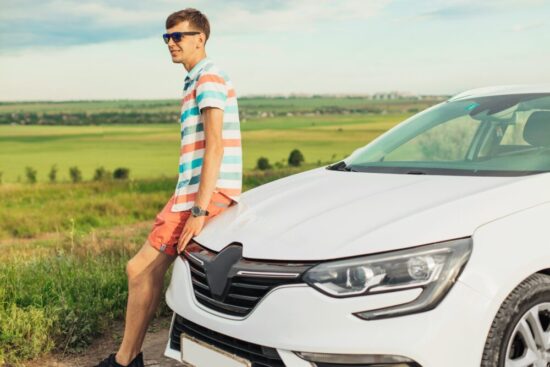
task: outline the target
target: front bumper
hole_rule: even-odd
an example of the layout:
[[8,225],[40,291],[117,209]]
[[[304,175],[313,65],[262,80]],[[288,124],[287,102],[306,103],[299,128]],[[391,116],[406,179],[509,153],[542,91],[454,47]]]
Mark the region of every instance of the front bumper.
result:
[[[420,291],[414,290],[342,299],[337,299],[326,296],[306,285],[292,285],[279,287],[269,293],[247,317],[238,319],[215,312],[198,303],[193,292],[188,262],[178,258],[174,265],[171,284],[166,294],[167,303],[174,312],[189,321],[215,333],[277,351],[284,366],[293,367],[312,367],[311,363],[300,358],[293,352],[402,356],[414,361],[423,367],[460,367],[479,366],[486,335],[482,330],[487,321],[484,316],[488,306],[488,299],[458,281],[447,296],[437,308],[431,311],[407,316],[371,321],[360,320],[352,313],[409,302],[416,298]],[[169,341],[165,353],[169,357],[180,360],[180,352],[172,348]]]

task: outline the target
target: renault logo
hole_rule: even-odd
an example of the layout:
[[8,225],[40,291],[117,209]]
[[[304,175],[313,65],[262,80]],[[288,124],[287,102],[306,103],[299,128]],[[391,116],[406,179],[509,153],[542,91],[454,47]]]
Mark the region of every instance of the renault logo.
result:
[[212,296],[215,300],[222,301],[224,300],[229,287],[231,275],[230,274],[232,268],[242,257],[242,246],[238,245],[230,245],[219,253],[209,262],[205,262],[204,267],[209,288]]

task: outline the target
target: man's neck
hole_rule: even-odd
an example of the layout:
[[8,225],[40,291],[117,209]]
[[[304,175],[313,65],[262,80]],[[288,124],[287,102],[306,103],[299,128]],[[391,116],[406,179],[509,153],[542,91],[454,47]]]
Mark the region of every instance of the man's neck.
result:
[[190,61],[186,63],[184,61],[183,65],[187,72],[190,72],[193,68],[196,65],[202,60],[207,57],[205,53],[202,53],[191,61]]

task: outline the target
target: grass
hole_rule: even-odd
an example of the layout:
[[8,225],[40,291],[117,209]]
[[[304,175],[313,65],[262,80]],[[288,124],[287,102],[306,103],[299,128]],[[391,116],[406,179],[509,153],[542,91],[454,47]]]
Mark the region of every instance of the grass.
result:
[[15,238],[33,238],[43,233],[75,231],[82,232],[88,231],[93,228],[103,228],[133,223],[137,221],[153,218],[173,191],[175,186],[175,179],[158,179],[158,180],[87,182],[77,185],[65,183],[65,184],[10,185],[0,189],[0,201],[5,209],[0,214],[0,239]]
[[[110,320],[121,319],[124,313],[127,290],[124,268],[127,260],[143,241],[144,231],[129,237],[108,235],[98,241],[91,241],[89,236],[66,236],[51,246],[52,252],[46,256],[31,256],[29,248],[19,254],[3,255],[4,265],[0,274],[0,291],[2,302],[0,306],[0,363],[17,364],[55,349],[62,352],[78,352],[84,348],[107,327]],[[159,313],[169,312],[164,304]]]
[[[70,353],[79,352],[106,329],[111,321],[123,319],[127,296],[125,264],[144,242],[156,213],[172,193],[174,181],[166,179],[120,182],[92,182],[76,184],[38,184],[34,186],[14,185],[0,187],[1,201],[8,205],[10,215],[0,219],[1,229],[9,235],[0,240],[0,262],[4,265],[0,269],[0,366],[4,363],[18,365],[53,350]],[[242,189],[246,190],[273,180],[314,167],[310,164],[303,167],[244,173]],[[157,315],[167,315],[171,312],[163,301]],[[170,278],[169,272],[165,279],[165,288]],[[135,204],[137,198],[141,203]]]
[[159,177],[163,174],[176,175],[178,153],[178,125],[138,126],[85,126],[81,127],[59,126],[52,127],[32,126],[0,126],[0,171],[4,171],[4,182],[25,181],[23,169],[26,165],[38,170],[38,180],[44,182],[52,165],[58,165],[60,180],[69,180],[69,167],[76,166],[81,169],[84,179],[91,179],[96,168],[103,166],[111,171],[118,167],[130,167],[130,175],[135,178]]
[[[32,239],[46,233],[86,233],[93,229],[114,227],[153,219],[175,190],[176,177],[168,178],[116,181],[84,182],[78,184],[66,183],[55,184],[43,183],[28,185],[7,184],[0,186],[0,201],[4,209],[0,213],[0,242],[15,238]],[[263,172],[246,172],[243,176],[243,191],[272,180],[315,166],[310,164],[302,167],[274,170]]]
[[[37,181],[46,183],[51,166],[56,165],[58,169],[58,181],[69,181],[69,167],[76,166],[81,170],[84,180],[90,180],[98,167],[102,166],[111,171],[119,167],[130,168],[130,177],[138,179],[161,177],[171,177],[177,173],[179,146],[179,126],[175,124],[159,124],[155,125],[79,126],[0,126],[0,170],[4,183],[25,182],[25,167],[29,166],[37,170]],[[245,169],[253,169],[259,157],[264,156],[272,162],[285,161],[292,149],[299,148],[305,156],[306,162],[333,161],[348,155],[355,149],[364,145],[388,128],[405,119],[409,115],[397,114],[393,115],[359,115],[309,116],[249,120],[242,123],[243,161]]]

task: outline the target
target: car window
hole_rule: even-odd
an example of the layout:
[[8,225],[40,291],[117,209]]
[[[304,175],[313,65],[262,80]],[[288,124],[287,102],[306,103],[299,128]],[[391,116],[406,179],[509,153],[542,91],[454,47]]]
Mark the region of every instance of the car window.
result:
[[488,175],[520,175],[544,172],[550,172],[550,93],[482,97],[449,101],[428,109],[414,116],[390,130],[366,146],[357,150],[343,162],[349,171],[428,174]]
[[424,161],[428,160],[441,161],[448,161],[463,160],[466,154],[480,123],[466,115],[444,122],[433,127],[422,134],[417,136],[386,155],[386,160],[393,161]]
[[524,140],[523,135],[524,128],[529,116],[534,112],[532,111],[520,111],[522,112],[517,112],[512,123],[508,124],[503,134],[503,137],[500,145],[506,146],[507,145],[518,146],[516,145],[525,146],[530,145]]

